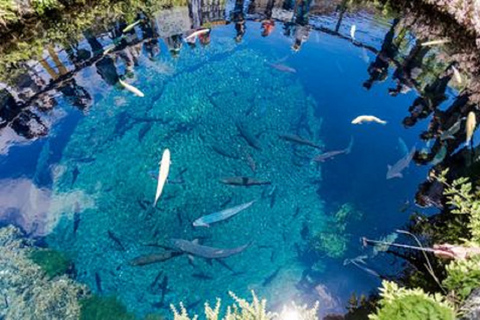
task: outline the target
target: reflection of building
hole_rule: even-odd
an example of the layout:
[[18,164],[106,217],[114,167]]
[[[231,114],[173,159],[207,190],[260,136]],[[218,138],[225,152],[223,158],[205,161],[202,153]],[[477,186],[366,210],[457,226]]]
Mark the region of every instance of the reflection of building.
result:
[[176,35],[182,34],[187,31],[191,29],[192,23],[189,14],[189,7],[177,7],[179,8],[167,9],[163,10],[156,13],[155,16],[157,27],[159,37],[164,38],[170,37]]

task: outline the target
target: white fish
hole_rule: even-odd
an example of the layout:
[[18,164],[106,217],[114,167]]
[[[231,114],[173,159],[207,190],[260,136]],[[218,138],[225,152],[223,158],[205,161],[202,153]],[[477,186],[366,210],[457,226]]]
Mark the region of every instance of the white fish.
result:
[[355,39],[356,26],[354,23],[351,27],[350,31],[350,35],[352,39],[352,40],[356,40]]
[[406,144],[402,138],[400,136],[398,139],[400,149],[403,155],[407,155],[409,152],[408,148]]
[[208,29],[201,29],[194,32],[185,38],[186,41],[191,40],[189,39],[195,38],[200,35],[205,34],[211,31],[209,30],[211,29],[206,28]]
[[123,29],[123,33],[125,33],[133,29],[136,25],[140,24],[142,20],[139,20],[127,26]]
[[243,210],[244,210],[251,206],[255,201],[251,201],[246,203],[217,212],[207,215],[201,217],[193,222],[193,226],[198,227],[209,227],[213,223],[228,219],[229,218]]
[[443,141],[449,139],[455,139],[454,135],[460,130],[462,121],[466,118],[464,117],[463,117],[456,122],[448,129],[442,132],[440,136],[440,140]]
[[445,145],[443,145],[433,159],[430,163],[430,164],[434,166],[438,164],[443,161],[446,156],[447,152],[447,149]]
[[385,125],[387,122],[378,118],[378,117],[371,115],[361,115],[352,120],[351,124],[361,124],[365,122],[374,122]]
[[466,126],[466,144],[468,145],[470,142],[474,132],[476,125],[476,117],[474,112],[472,111],[470,111],[467,117]]
[[170,153],[169,149],[165,149],[163,153],[162,158],[160,163],[159,174],[158,178],[156,194],[155,199],[153,206],[154,207],[155,207],[160,196],[168,176],[170,164]]
[[106,55],[115,49],[116,45],[115,47],[115,44],[112,44],[108,45],[108,46],[104,48],[103,55]]
[[119,83],[126,89],[136,95],[140,97],[144,97],[144,94],[140,90],[133,86],[125,82],[120,79],[119,78]]
[[421,46],[431,46],[443,44],[451,42],[451,40],[449,39],[440,39],[438,40],[428,41],[421,44]]
[[453,73],[455,78],[458,83],[458,84],[462,84],[462,78],[460,73],[458,69],[454,66],[452,66]]

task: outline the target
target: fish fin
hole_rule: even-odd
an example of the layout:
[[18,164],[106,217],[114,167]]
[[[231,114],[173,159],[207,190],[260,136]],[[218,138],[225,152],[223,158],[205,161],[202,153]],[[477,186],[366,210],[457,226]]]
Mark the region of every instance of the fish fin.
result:
[[193,244],[199,244],[199,239],[195,239],[191,241]]
[[402,173],[398,173],[394,175],[394,177],[403,178],[403,174]]
[[391,165],[387,165],[387,169],[389,170],[393,167]]

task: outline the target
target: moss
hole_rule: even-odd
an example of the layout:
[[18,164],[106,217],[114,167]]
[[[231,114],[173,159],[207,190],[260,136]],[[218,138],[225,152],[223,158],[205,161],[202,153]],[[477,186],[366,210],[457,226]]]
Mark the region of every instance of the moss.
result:
[[80,320],[134,320],[135,316],[127,311],[126,307],[122,304],[114,297],[102,297],[95,295],[80,301],[81,308],[80,313]]
[[34,263],[40,266],[45,273],[51,278],[60,275],[65,274],[71,265],[71,261],[62,253],[54,250],[48,249],[35,249],[30,253],[30,257]]

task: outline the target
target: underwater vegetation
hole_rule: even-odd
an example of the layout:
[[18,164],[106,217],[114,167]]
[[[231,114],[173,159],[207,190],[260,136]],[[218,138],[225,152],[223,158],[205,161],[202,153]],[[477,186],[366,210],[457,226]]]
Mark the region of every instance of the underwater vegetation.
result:
[[[318,319],[317,315],[318,311],[318,302],[313,308],[308,308],[306,305],[300,306],[294,303],[289,306],[285,306],[281,313],[276,313],[267,311],[267,299],[259,299],[252,290],[252,300],[250,303],[245,299],[237,297],[234,293],[229,292],[229,294],[234,301],[233,305],[228,305],[225,312],[220,311],[226,307],[221,305],[221,299],[217,299],[214,309],[208,303],[205,303],[205,318],[208,320],[261,320],[288,319],[314,320]],[[174,316],[174,320],[194,320],[198,319],[198,315],[191,316],[181,302],[178,309],[173,305],[170,305]]]
[[81,306],[79,319],[82,320],[136,320],[135,316],[127,311],[126,307],[122,304],[114,297],[101,297],[97,295],[93,295],[89,297],[80,300],[80,306]]
[[66,257],[64,253],[55,250],[47,249],[34,249],[30,254],[30,259],[35,263],[40,266],[47,275],[52,278],[59,275],[65,274],[72,265],[70,260]]
[[51,277],[29,258],[33,247],[31,241],[24,238],[20,230],[12,226],[0,228],[0,292],[3,298],[1,300],[0,316],[10,319],[72,319],[79,319],[80,311],[79,299],[87,295],[86,287],[75,282],[64,275]]

